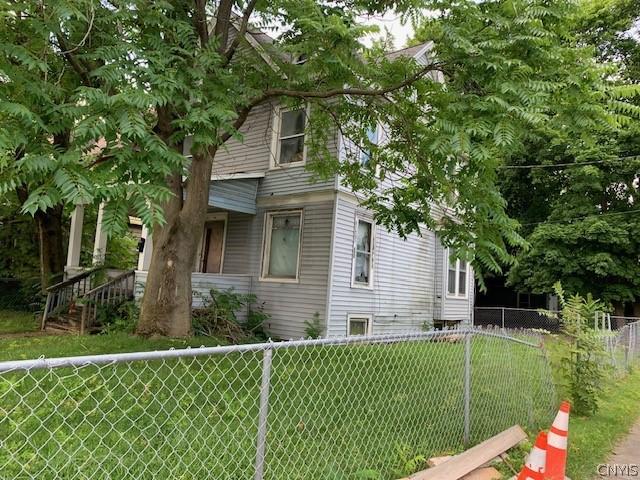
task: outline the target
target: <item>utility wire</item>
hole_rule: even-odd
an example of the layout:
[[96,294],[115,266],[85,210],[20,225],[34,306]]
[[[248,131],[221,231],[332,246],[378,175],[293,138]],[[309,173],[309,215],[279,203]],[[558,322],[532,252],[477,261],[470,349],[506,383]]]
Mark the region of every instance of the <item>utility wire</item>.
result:
[[634,209],[636,210],[631,210],[619,212],[607,212],[599,214],[590,214],[582,216],[569,219],[561,220],[548,220],[539,222],[523,223],[519,224],[522,226],[530,226],[537,225],[548,224],[569,223],[577,220],[581,220],[586,219],[592,217],[600,217],[620,215],[624,215],[632,213],[640,213],[640,209]]
[[629,156],[625,157],[619,157],[614,159],[602,160],[598,160],[583,162],[575,162],[552,164],[540,164],[518,165],[503,165],[496,167],[499,169],[523,169],[546,168],[576,167],[587,165],[591,165],[600,164],[611,162],[618,162],[630,160],[640,160],[640,156]]

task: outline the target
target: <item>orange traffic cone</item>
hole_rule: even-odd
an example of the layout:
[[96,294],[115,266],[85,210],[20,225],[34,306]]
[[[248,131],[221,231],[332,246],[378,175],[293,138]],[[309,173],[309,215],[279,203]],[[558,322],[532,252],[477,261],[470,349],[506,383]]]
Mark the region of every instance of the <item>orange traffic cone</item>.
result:
[[569,421],[570,404],[564,400],[561,405],[558,413],[552,425],[548,435],[548,443],[545,470],[545,480],[564,480],[566,467],[568,431]]
[[539,433],[533,448],[527,458],[524,466],[517,478],[517,480],[544,480],[544,476],[543,476],[547,454],[547,435],[544,431]]

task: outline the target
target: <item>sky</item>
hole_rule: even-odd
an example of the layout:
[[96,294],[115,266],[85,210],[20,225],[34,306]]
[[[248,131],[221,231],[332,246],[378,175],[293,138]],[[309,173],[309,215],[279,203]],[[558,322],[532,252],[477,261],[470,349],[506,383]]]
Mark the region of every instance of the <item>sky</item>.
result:
[[413,29],[410,24],[402,25],[400,20],[400,16],[392,12],[388,12],[383,16],[360,16],[361,23],[377,25],[380,27],[380,33],[374,36],[367,38],[365,43],[369,44],[376,38],[384,37],[384,32],[385,28],[390,31],[394,38],[395,49],[399,49],[405,47],[408,39],[413,33]]

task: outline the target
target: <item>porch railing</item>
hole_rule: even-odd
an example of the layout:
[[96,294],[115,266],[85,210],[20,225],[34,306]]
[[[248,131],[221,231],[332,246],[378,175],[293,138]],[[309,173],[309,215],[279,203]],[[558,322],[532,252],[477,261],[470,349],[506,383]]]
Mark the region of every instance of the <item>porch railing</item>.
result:
[[68,310],[72,303],[92,289],[95,285],[97,275],[104,270],[100,268],[96,268],[74,276],[64,281],[47,288],[47,297],[41,321],[41,329],[44,329],[47,319],[57,312]]
[[80,300],[81,315],[80,332],[81,335],[95,328],[99,309],[108,305],[118,305],[134,297],[135,270],[129,270],[111,279],[105,283],[85,293]]

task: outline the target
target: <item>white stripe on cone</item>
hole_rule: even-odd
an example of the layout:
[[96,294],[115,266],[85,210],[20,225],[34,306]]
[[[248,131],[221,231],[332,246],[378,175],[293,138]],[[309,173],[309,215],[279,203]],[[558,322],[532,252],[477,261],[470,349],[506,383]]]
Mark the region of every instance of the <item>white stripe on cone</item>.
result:
[[553,432],[549,432],[548,437],[548,445],[555,448],[563,450],[567,450],[567,437],[559,435]]
[[553,423],[553,426],[559,430],[566,431],[564,432],[568,431],[569,423],[569,414],[566,412],[559,410],[561,411],[558,411],[557,415]]
[[526,462],[526,466],[535,472],[543,472],[546,460],[546,451],[534,446],[529,455]]

